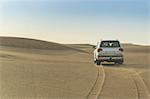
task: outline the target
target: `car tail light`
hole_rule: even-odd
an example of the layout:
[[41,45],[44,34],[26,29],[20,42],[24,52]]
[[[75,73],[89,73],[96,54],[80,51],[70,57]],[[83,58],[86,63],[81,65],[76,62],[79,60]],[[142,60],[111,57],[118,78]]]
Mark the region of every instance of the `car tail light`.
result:
[[102,51],[101,47],[100,49],[99,47],[97,51],[98,52]]
[[119,51],[123,52],[123,48],[119,48]]

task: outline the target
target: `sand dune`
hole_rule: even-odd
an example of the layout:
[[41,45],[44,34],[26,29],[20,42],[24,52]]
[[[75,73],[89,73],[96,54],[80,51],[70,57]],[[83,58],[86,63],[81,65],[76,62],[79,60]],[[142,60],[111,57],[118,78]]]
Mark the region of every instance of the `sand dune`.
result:
[[39,40],[33,39],[23,38],[9,37],[0,37],[0,45],[3,46],[14,47],[21,48],[25,48],[38,49],[53,50],[69,50],[70,48],[61,44],[51,42]]
[[[59,98],[68,99],[86,99],[89,95],[88,99],[92,99],[97,95],[97,99],[117,99],[115,98],[122,99],[138,99],[136,98],[144,99],[148,98],[142,98],[143,96],[146,97],[147,93],[143,94],[143,92],[150,92],[149,82],[150,83],[149,77],[150,69],[149,71],[150,64],[149,55],[150,55],[149,51],[149,47],[145,46],[140,46],[129,44],[124,44],[124,49],[125,63],[122,65],[118,65],[103,63],[105,73],[106,77],[102,78],[103,73],[103,72],[98,69],[100,67],[96,67],[93,63],[93,49],[91,45],[87,44],[66,44],[66,45],[32,39],[18,38],[4,37],[0,37],[0,94],[0,98],[4,99],[8,99],[12,98],[17,99],[23,98],[28,99],[42,98],[43,99],[61,99]],[[131,71],[135,71],[140,75],[135,77],[135,73]],[[103,88],[98,88],[102,85],[102,79],[104,80]],[[139,79],[140,77],[144,80]],[[98,90],[102,89],[101,92]],[[147,87],[144,89],[145,85]],[[102,93],[98,95],[97,93]]]
[[144,53],[150,53],[150,46],[144,46],[140,45],[128,44],[123,44],[123,49],[124,47],[125,52],[137,53],[141,53],[139,52]]
[[[26,38],[10,37],[0,37],[0,46],[4,46],[0,48],[2,49],[4,48],[9,49],[10,47],[10,49],[15,51],[16,49],[19,50],[19,48],[25,48],[20,50],[20,51],[27,52],[34,52],[38,51],[39,53],[43,53],[46,51],[51,50],[59,50],[60,52],[63,51],[63,52],[66,51],[76,51],[85,53],[89,53],[88,52],[80,49],[74,48],[70,46],[65,46],[67,45],[51,42],[41,40],[33,39]],[[41,50],[45,50],[45,51],[41,51]]]

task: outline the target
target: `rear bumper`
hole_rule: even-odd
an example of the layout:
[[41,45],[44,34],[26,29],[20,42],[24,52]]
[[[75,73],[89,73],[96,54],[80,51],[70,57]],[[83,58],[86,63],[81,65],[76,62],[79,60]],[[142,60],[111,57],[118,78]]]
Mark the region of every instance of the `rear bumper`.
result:
[[103,61],[114,62],[123,61],[123,57],[121,56],[110,56],[112,57],[108,56],[99,56],[97,60]]

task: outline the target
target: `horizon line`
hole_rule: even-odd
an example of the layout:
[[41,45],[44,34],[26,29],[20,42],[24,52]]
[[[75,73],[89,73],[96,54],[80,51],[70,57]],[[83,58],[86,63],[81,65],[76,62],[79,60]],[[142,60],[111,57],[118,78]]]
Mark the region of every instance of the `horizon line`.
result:
[[[0,38],[3,37],[13,38],[24,39],[34,40],[43,41],[55,43],[62,44],[76,44],[74,45],[83,44],[87,44],[92,45],[94,44],[86,43],[63,43],[55,41],[51,41],[44,39],[37,38],[31,37],[15,36],[0,36]],[[150,46],[150,44],[141,44],[128,42],[121,42],[121,44],[128,44],[133,45],[146,46]],[[95,43],[94,45],[96,45]],[[111,40],[111,39],[110,38],[110,40]],[[98,41],[97,40],[97,42],[98,42]]]

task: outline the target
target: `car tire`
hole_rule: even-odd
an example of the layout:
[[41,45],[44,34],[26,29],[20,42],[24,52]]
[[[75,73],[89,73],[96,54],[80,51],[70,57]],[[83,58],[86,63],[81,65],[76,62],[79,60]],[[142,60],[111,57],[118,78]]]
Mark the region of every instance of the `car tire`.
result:
[[123,60],[122,60],[117,63],[119,64],[123,64]]
[[102,62],[97,60],[96,63],[98,65],[102,64],[100,63]]
[[118,64],[123,64],[123,62],[118,62]]

